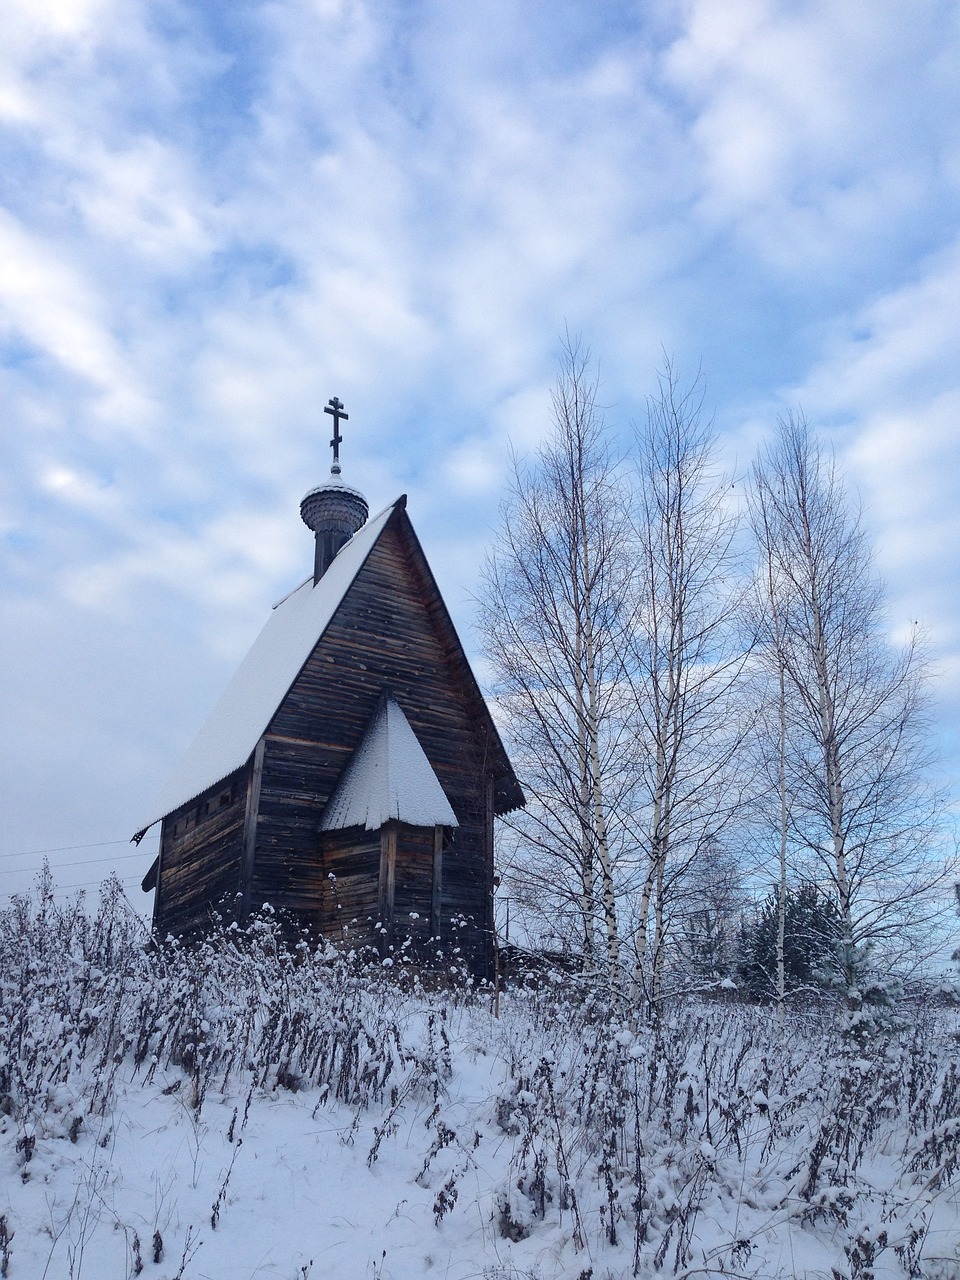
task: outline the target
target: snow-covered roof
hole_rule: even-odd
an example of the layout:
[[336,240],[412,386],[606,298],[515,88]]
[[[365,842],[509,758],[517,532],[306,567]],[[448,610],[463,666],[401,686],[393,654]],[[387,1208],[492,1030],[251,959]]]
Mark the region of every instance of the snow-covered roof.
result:
[[367,522],[340,550],[316,586],[311,578],[277,605],[203,727],[162,790],[143,831],[245,765],[307,659],[322,636],[397,505],[395,501]]
[[402,709],[391,695],[382,699],[359,745],[349,761],[324,812],[320,829],[328,831],[359,825],[375,831],[392,818],[415,826],[458,825],[456,817],[436,775]]

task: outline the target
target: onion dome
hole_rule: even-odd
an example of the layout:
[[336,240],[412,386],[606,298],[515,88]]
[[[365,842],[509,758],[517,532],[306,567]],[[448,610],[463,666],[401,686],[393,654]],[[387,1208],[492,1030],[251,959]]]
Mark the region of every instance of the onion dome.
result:
[[324,409],[324,413],[333,417],[334,434],[330,442],[333,452],[330,483],[310,490],[301,501],[300,512],[304,523],[315,533],[316,543],[314,574],[314,585],[319,581],[340,549],[365,523],[369,514],[368,502],[360,492],[340,483],[339,445],[342,441],[340,422],[349,418],[341,401],[335,396]]
[[369,514],[368,502],[359,491],[334,481],[329,484],[311,489],[300,502],[300,514],[304,522],[315,534],[316,544],[314,573],[314,583],[319,581],[342,546],[365,524]]

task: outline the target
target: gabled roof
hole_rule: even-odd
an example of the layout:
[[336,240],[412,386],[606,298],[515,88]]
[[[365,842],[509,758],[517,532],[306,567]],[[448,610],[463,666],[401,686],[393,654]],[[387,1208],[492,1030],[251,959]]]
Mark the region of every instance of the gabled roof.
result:
[[525,799],[406,510],[405,494],[372,518],[343,546],[317,584],[310,578],[277,605],[235,674],[217,705],[164,787],[149,817],[134,837],[138,841],[147,829],[245,766],[389,523],[393,521],[413,571],[420,576],[426,607],[478,730],[483,735],[486,765],[494,779],[494,811],[501,815],[525,804]]
[[494,812],[501,816],[524,806],[526,801],[484,697],[475,677],[416,533],[405,510],[398,512],[397,528],[401,535],[412,566],[421,577],[426,606],[445,651],[446,657],[455,673],[478,732],[484,738],[486,763],[494,780]]
[[329,624],[395,509],[407,502],[404,495],[371,519],[342,547],[316,586],[311,578],[285,598],[276,607],[194,741],[166,783],[150,815],[135,839],[166,815],[183,806],[246,764],[282,701]]
[[386,821],[397,820],[416,826],[458,826],[457,818],[417,737],[402,709],[392,696],[384,695],[359,745],[349,761],[324,812],[320,827],[327,832],[360,825],[369,830],[378,830]]

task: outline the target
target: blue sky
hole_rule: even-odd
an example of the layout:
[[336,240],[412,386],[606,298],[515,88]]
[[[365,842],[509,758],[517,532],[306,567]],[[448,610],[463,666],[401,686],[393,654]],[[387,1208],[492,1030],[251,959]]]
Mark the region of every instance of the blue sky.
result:
[[565,324],[600,357],[608,421],[627,435],[666,351],[689,374],[702,365],[728,463],[742,469],[779,414],[800,404],[836,449],[863,498],[889,596],[893,636],[922,621],[938,671],[937,706],[947,785],[960,796],[960,585],[956,489],[960,465],[960,10],[955,3],[725,1],[400,3],[396,0],[279,0],[229,5],[132,0],[7,0],[0,57],[0,519],[3,746],[0,893],[22,888],[44,848],[65,884],[93,883],[112,865],[135,882],[148,865],[124,845],[278,597],[308,572],[313,556],[297,503],[328,468],[326,399],[337,394],[347,405],[344,479],[363,488],[375,510],[401,492],[469,646],[477,569],[496,521],[510,445],[530,451],[549,427],[549,389]]

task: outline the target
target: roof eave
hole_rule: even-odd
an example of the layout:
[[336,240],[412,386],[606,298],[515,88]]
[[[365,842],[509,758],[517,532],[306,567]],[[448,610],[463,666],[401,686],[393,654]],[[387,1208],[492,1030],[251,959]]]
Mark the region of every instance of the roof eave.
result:
[[412,523],[406,513],[405,499],[391,515],[388,524],[397,521],[408,539],[420,568],[430,585],[441,612],[441,621],[449,631],[454,643],[449,653],[459,669],[471,700],[485,725],[493,751],[501,770],[495,781],[495,787],[501,787],[509,807],[502,810],[495,805],[494,812],[501,815],[525,806],[526,801],[492,714],[467,657],[463,645]]

